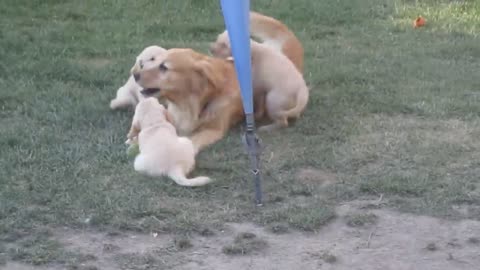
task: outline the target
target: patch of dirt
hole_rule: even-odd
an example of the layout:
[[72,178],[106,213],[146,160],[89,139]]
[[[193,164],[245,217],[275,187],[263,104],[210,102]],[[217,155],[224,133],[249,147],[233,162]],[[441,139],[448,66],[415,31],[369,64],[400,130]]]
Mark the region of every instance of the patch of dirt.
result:
[[[372,210],[379,220],[373,227],[367,229],[351,228],[339,219],[320,230],[318,234],[308,234],[297,232],[279,235],[274,235],[256,226],[249,224],[230,224],[231,232],[249,231],[262,238],[268,243],[269,247],[263,254],[252,256],[226,256],[218,251],[219,246],[225,243],[220,239],[203,239],[197,244],[189,257],[191,262],[174,269],[188,270],[193,269],[318,269],[363,269],[367,270],[384,269],[389,269],[393,266],[397,269],[420,269],[431,270],[472,269],[480,263],[480,258],[475,245],[469,244],[469,239],[480,232],[480,222],[467,220],[456,222],[445,221],[433,218],[398,213],[385,210]],[[339,215],[350,213],[355,206],[345,205],[338,209]],[[433,242],[438,249],[432,251],[425,248]]]
[[140,256],[147,255],[160,249],[165,249],[174,245],[174,237],[166,234],[135,234],[131,233],[127,234],[112,234],[88,231],[73,231],[69,229],[60,229],[55,232],[55,237],[65,246],[67,250],[75,251],[89,254],[93,254],[98,258],[95,262],[90,264],[102,270],[113,270],[124,269],[119,267],[119,257],[136,255]]
[[54,266],[44,267],[38,266],[34,266],[26,264],[14,262],[10,262],[5,265],[0,265],[0,269],[9,270],[55,270],[60,268],[51,268]]
[[[364,200],[344,204],[337,208],[338,218],[322,228],[316,233],[307,233],[290,230],[282,234],[272,233],[269,229],[250,224],[228,224],[221,230],[207,236],[193,235],[188,238],[189,247],[185,249],[176,249],[174,236],[162,234],[131,234],[109,235],[105,233],[87,231],[57,230],[55,237],[64,244],[66,249],[95,255],[98,259],[90,264],[100,269],[147,269],[205,270],[218,269],[240,270],[249,269],[283,270],[298,269],[327,269],[346,270],[357,269],[362,270],[399,269],[450,270],[475,269],[475,265],[480,265],[480,257],[476,238],[480,233],[480,222],[471,220],[449,221],[429,217],[404,214],[382,209],[371,209],[365,210],[366,206],[376,202]],[[242,239],[253,240],[258,239],[262,241],[261,252],[242,252],[233,254],[225,253],[225,249],[238,241],[240,235]],[[376,222],[370,226],[352,227],[345,224],[345,218],[352,213],[364,213],[367,211],[377,217]],[[32,270],[45,269],[9,263],[6,269],[23,270]],[[121,263],[119,258],[133,258],[126,268]],[[248,249],[253,245],[242,245]]]

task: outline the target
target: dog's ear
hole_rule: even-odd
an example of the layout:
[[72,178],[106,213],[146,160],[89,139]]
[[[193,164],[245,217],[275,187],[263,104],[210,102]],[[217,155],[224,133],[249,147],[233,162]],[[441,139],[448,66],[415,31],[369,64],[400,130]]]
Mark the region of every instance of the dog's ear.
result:
[[218,64],[220,64],[218,62],[210,61],[207,59],[202,59],[195,63],[195,70],[203,77],[204,77],[213,88],[221,88],[221,87],[224,82],[223,74],[222,69]]

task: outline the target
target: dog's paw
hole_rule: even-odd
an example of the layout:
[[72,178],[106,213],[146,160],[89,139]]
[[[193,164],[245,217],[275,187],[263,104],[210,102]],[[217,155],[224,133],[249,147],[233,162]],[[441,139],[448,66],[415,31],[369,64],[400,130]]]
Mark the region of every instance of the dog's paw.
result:
[[110,103],[110,109],[112,109],[113,110],[118,108],[117,105],[116,100],[111,100]]
[[127,105],[124,101],[122,102],[121,100],[117,99],[114,99],[110,101],[110,108],[113,110],[119,109],[127,106],[128,104]]
[[111,100],[110,103],[110,107],[112,110],[126,108],[133,105],[134,106],[136,105],[131,103],[133,103],[131,99],[127,97],[117,96],[117,97]]

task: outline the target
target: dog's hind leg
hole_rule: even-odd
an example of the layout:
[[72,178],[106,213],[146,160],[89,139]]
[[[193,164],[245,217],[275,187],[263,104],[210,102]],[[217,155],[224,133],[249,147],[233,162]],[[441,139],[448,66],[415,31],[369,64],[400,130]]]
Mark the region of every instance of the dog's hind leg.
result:
[[144,155],[140,154],[136,156],[134,163],[134,167],[135,171],[144,173],[147,169],[146,161]]
[[207,184],[211,182],[212,180],[208,177],[204,176],[200,176],[193,178],[189,179],[187,179],[184,171],[179,165],[168,172],[168,176],[173,180],[179,185],[184,186],[194,187],[195,186],[202,186]]

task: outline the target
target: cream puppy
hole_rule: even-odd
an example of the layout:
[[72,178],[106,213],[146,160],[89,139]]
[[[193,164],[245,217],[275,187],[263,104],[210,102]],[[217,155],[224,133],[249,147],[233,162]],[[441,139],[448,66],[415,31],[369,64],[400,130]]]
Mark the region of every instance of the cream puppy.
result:
[[[126,83],[121,87],[117,91],[116,96],[110,103],[110,109],[117,109],[124,108],[130,106],[135,107],[144,97],[140,92],[143,88],[135,82],[134,76],[130,76]],[[162,54],[167,50],[158,46],[149,46],[144,49],[136,58],[135,65],[131,68],[136,69],[150,68],[153,66],[157,56]]]
[[135,170],[139,172],[153,177],[157,177],[165,175],[169,177],[181,186],[200,186],[205,185],[211,182],[210,178],[203,176],[188,179],[186,176],[194,169],[195,163],[195,151],[194,146],[191,140],[185,137],[179,137],[174,126],[170,123],[167,111],[163,105],[159,103],[157,99],[153,97],[149,97],[140,101],[136,107],[130,131],[127,136],[128,138],[127,143],[138,141],[140,154],[135,158],[134,165]]
[[[264,44],[251,40],[252,74],[252,80],[254,92],[254,101],[256,109],[256,118],[260,117],[266,111],[273,123],[265,126],[259,127],[259,131],[272,131],[279,128],[288,127],[288,118],[298,118],[305,108],[308,102],[309,96],[309,90],[302,75],[290,59],[277,49],[273,48],[269,45]],[[225,49],[229,50],[227,55],[231,55],[231,50],[228,32],[225,31],[218,36],[214,46],[211,47],[212,54],[222,58],[226,56]],[[221,52],[214,50],[217,48],[223,48]]]

